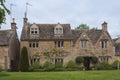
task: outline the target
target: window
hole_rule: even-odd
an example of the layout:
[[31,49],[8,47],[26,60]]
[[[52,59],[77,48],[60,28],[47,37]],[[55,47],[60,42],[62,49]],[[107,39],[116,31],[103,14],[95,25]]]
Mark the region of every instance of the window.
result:
[[55,65],[57,62],[61,62],[63,65],[63,59],[61,58],[56,58],[55,61]]
[[101,41],[101,47],[103,48],[107,48],[107,41]]
[[35,63],[36,62],[40,63],[38,62],[40,62],[40,58],[38,57],[31,57],[30,61],[31,63],[31,65]]
[[99,56],[99,61],[101,62],[105,61],[109,61],[109,58],[111,57],[107,56]]
[[30,48],[38,48],[39,47],[39,43],[37,42],[30,42],[29,45]]
[[37,28],[30,28],[30,34],[39,34],[39,29]]
[[87,47],[87,41],[81,41],[81,48],[86,49]]
[[56,47],[60,48],[64,46],[64,42],[62,41],[55,41],[54,44],[55,42],[55,47]]
[[59,35],[62,34],[63,34],[63,28],[55,28],[55,34]]
[[54,64],[58,63],[56,62],[61,62],[63,65],[63,58],[51,58],[51,62]]

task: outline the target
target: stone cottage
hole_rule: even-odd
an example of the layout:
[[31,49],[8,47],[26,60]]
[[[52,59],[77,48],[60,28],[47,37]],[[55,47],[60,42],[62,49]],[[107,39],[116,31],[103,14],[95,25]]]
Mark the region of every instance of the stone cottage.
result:
[[0,30],[0,68],[4,69],[8,70],[6,69],[17,70],[18,68],[19,54],[20,50],[19,52],[20,45],[16,30],[17,29],[16,24],[13,19],[13,22],[11,24],[11,29],[5,30]]
[[[20,41],[21,40],[20,45],[21,43],[21,48],[24,46],[26,46],[28,51],[29,56],[29,60],[30,64],[32,64],[37,61],[38,62],[42,65],[49,59],[43,54],[43,53],[47,52],[54,49],[54,48],[63,53],[61,54],[62,53],[55,55],[57,54],[53,54],[49,56],[49,58],[50,62],[55,64],[58,60],[59,61],[64,64],[65,66],[67,62],[71,60],[75,61],[76,57],[79,56],[83,57],[84,59],[84,65],[85,67],[89,67],[90,65],[90,59],[95,56],[99,59],[99,62],[103,62],[105,60],[111,63],[114,61],[115,49],[114,45],[113,40],[112,40],[107,28],[108,27],[106,22],[105,21],[102,25],[102,29],[98,29],[82,30],[72,30],[70,24],[63,24],[59,23],[55,24],[37,24],[35,23],[31,24],[27,22],[28,20],[25,16],[23,23],[24,24],[23,27]],[[39,56],[34,56],[37,54]]]

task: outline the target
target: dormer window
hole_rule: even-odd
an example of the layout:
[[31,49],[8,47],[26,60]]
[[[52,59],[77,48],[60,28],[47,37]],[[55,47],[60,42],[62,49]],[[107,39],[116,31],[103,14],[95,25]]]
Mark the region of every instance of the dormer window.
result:
[[55,34],[59,34],[57,35],[62,34],[63,34],[63,29],[61,28],[55,28]]
[[37,28],[30,28],[30,34],[39,34],[39,29]]
[[62,35],[63,33],[63,27],[58,23],[54,29],[54,34],[57,35]]

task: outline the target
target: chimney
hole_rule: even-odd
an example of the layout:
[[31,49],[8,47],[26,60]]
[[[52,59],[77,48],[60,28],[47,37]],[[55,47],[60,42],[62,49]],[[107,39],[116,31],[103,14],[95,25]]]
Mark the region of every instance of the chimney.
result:
[[12,30],[16,30],[17,29],[14,17],[12,20],[11,27]]
[[25,11],[25,16],[23,20],[24,27],[26,24],[27,26],[27,21],[28,21],[26,12]]
[[107,22],[103,21],[105,22],[102,24],[102,31],[107,31]]

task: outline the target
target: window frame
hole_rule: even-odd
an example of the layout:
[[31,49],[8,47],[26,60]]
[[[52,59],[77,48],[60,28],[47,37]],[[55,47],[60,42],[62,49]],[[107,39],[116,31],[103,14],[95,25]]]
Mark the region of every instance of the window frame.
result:
[[38,35],[39,33],[39,28],[30,28],[30,34],[34,35]]
[[29,47],[32,48],[38,48],[39,46],[39,42],[29,42]]
[[87,43],[89,42],[86,40],[81,40],[80,43],[80,47],[83,49],[87,49],[88,47]]

